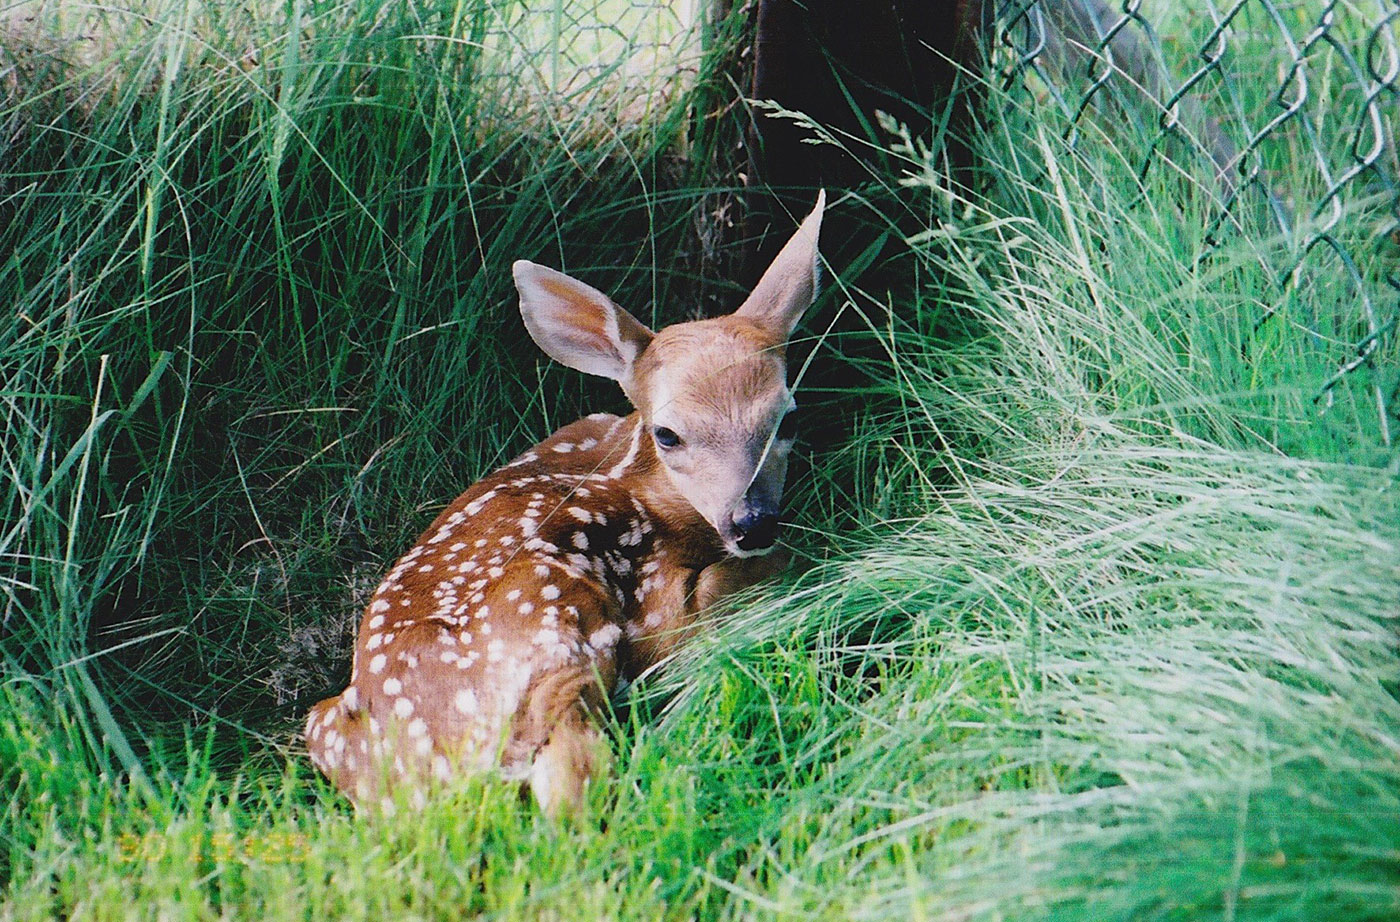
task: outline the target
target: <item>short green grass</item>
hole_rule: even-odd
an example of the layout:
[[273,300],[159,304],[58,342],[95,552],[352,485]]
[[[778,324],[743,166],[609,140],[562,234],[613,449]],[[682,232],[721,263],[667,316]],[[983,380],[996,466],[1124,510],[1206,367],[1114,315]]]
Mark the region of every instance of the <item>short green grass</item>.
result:
[[[1400,605],[1400,493],[1371,395],[1394,384],[1395,342],[1323,412],[1312,399],[1337,362],[1296,331],[1318,318],[1353,331],[1355,285],[1319,263],[1285,301],[1283,323],[1256,327],[1294,242],[1248,226],[1200,261],[1214,193],[1204,172],[1157,170],[1136,186],[1135,136],[1090,110],[1073,151],[1054,108],[1000,95],[978,135],[978,193],[950,192],[936,157],[893,133],[890,172],[832,205],[915,233],[890,264],[858,269],[833,239],[830,289],[807,327],[819,356],[802,381],[804,413],[850,418],[839,442],[807,445],[792,534],[808,561],[616,703],[614,776],[574,824],[551,825],[503,784],[471,782],[418,813],[361,819],[312,772],[293,735],[306,706],[341,681],[356,602],[425,523],[472,478],[585,409],[618,407],[616,394],[547,364],[518,329],[507,266],[522,256],[564,266],[660,324],[691,309],[691,231],[710,201],[706,120],[727,90],[710,70],[620,131],[601,82],[562,104],[498,70],[484,37],[519,8],[468,2],[382,8],[296,4],[247,61],[243,31],[192,27],[217,9],[173,4],[101,67],[23,71],[3,110],[0,292],[12,311],[0,334],[3,400],[0,739],[0,918],[999,919],[1389,919],[1400,915]],[[1352,199],[1338,235],[1358,252],[1384,218],[1384,202]],[[1293,160],[1276,148],[1278,184],[1302,201],[1315,192],[1301,132]],[[1364,266],[1369,292],[1394,304],[1379,260]],[[1353,91],[1340,76],[1326,84],[1342,112]]]

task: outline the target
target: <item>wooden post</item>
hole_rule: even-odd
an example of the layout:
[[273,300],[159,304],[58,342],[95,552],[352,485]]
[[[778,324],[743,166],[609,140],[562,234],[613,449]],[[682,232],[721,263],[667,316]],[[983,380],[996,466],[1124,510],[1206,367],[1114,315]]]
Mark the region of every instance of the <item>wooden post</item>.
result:
[[[985,0],[753,0],[749,96],[807,114],[819,123],[853,139],[846,149],[803,142],[811,133],[790,121],[756,109],[745,140],[748,156],[746,217],[747,233],[781,238],[769,229],[790,226],[789,214],[800,214],[809,205],[810,189],[823,184],[834,192],[862,183],[890,139],[876,127],[876,111],[885,111],[920,135],[928,135],[936,119],[949,115],[956,124],[965,120],[971,100],[971,84],[958,70],[976,67]],[[954,167],[967,166],[967,149],[956,144],[947,150]],[[776,239],[754,257],[756,266],[765,265]]]

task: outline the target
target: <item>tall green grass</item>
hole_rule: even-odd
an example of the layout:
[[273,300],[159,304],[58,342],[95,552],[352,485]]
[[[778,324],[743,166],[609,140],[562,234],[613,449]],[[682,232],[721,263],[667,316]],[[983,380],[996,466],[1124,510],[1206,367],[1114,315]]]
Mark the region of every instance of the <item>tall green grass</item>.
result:
[[[957,191],[922,145],[892,138],[895,171],[833,203],[891,228],[921,227],[878,273],[834,263],[831,291],[807,328],[825,357],[801,381],[804,407],[839,405],[856,420],[842,443],[810,446],[792,533],[811,561],[636,687],[614,714],[615,776],[574,826],[553,827],[502,785],[472,781],[420,814],[358,819],[299,755],[291,730],[307,704],[340,680],[356,601],[427,520],[472,478],[584,408],[617,407],[618,396],[548,366],[517,330],[507,266],[521,256],[565,266],[657,323],[684,317],[694,288],[691,230],[709,195],[711,72],[633,130],[608,131],[605,85],[539,104],[531,76],[493,70],[492,37],[519,12],[467,2],[439,7],[294,6],[245,60],[246,31],[212,29],[196,6],[172,5],[95,72],[45,74],[5,105],[1,293],[16,309],[3,334],[3,681],[0,687],[0,864],[5,918],[821,918],[1386,919],[1400,914],[1399,507],[1393,462],[1365,411],[1369,381],[1321,415],[1312,398],[1333,367],[1330,354],[1255,324],[1294,242],[1252,227],[1198,261],[1215,191],[1190,166],[1135,181],[1133,135],[1093,113],[1072,150],[1056,112],[992,94],[976,192]],[[1347,313],[1350,281],[1318,271],[1289,297],[1296,319]],[[1340,232],[1363,235],[1378,217],[1358,210]]]

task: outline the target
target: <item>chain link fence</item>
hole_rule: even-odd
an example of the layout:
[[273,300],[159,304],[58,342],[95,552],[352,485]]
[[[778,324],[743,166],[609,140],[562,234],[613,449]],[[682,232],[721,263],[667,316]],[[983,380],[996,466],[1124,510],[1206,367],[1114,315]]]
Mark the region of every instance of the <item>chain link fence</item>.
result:
[[[1066,140],[1076,145],[1110,123],[1114,132],[1132,132],[1137,180],[1144,184],[1156,170],[1206,177],[1211,217],[1197,263],[1213,260],[1227,241],[1243,244],[1268,270],[1275,290],[1254,319],[1254,337],[1300,336],[1328,371],[1313,395],[1319,413],[1336,413],[1341,402],[1375,417],[1364,428],[1390,448],[1400,424],[1400,378],[1396,372],[1395,330],[1400,312],[1400,191],[1396,136],[1400,116],[1400,0],[1342,3],[1332,0],[1189,0],[1010,0],[996,9],[993,49],[999,77],[1011,91],[1027,90],[1049,99],[1064,116]],[[1324,278],[1330,290],[1346,291],[1324,310],[1304,292]]]
[[613,107],[615,117],[631,124],[644,120],[695,78],[702,51],[700,27],[710,0],[544,0],[474,4],[392,2],[361,4],[356,0],[270,2],[215,4],[189,0],[131,0],[114,6],[65,0],[15,0],[0,4],[0,90],[18,91],[24,71],[49,69],[55,80],[79,77],[92,82],[128,54],[129,49],[173,29],[179,33],[192,63],[201,61],[200,49],[216,48],[215,61],[227,60],[230,53],[245,70],[277,54],[287,43],[287,31],[294,21],[303,32],[344,27],[347,10],[370,8],[374,29],[401,5],[410,11],[397,10],[402,22],[421,24],[420,31],[406,36],[440,49],[445,40],[476,47],[485,52],[474,77],[491,83],[492,91],[525,105],[540,106],[548,102],[577,109],[597,104],[600,98],[624,101]]
[[639,123],[692,81],[699,69],[701,47],[699,22],[704,13],[704,0],[550,0],[544,3],[528,2],[500,10],[486,43],[499,53],[495,62],[509,82],[521,88],[535,103],[547,98],[567,106],[595,105],[601,96],[622,101],[613,115],[625,123]]

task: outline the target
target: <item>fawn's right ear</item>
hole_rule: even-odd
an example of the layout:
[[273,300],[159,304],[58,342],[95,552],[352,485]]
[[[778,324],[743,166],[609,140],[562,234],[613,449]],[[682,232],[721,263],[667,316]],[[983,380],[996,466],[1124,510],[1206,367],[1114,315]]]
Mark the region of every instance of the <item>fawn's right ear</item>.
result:
[[784,341],[791,336],[802,315],[813,302],[818,292],[820,275],[818,241],[826,198],[824,188],[819,193],[814,207],[765,272],[751,294],[735,313],[766,326]]
[[524,260],[513,263],[513,274],[520,297],[520,308],[527,331],[545,353],[570,368],[620,381],[625,389],[629,386],[634,363],[655,335],[644,325],[597,290],[558,271]]

